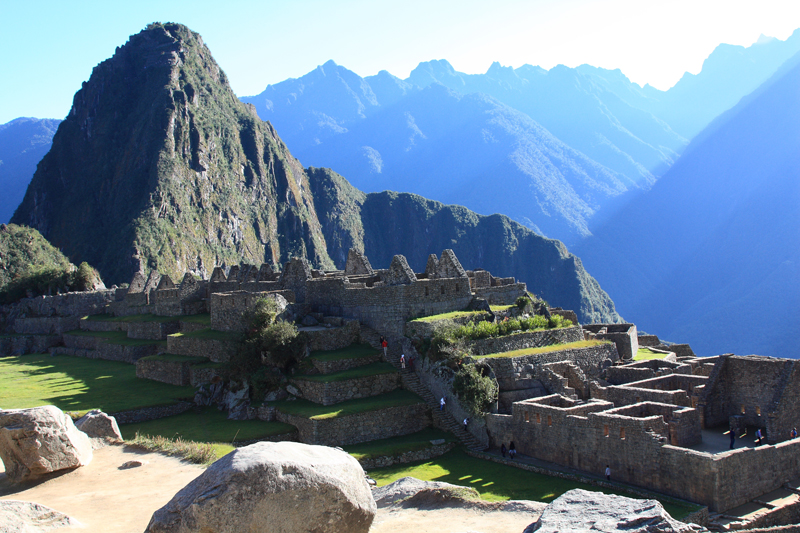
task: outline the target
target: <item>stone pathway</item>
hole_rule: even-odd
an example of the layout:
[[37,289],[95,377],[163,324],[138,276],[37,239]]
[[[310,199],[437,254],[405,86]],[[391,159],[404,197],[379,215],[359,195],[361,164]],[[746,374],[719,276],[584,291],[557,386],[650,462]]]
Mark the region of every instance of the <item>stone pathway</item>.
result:
[[[438,401],[433,395],[420,381],[416,373],[408,368],[402,369],[399,358],[402,352],[402,347],[399,340],[391,340],[386,359],[399,370],[404,388],[413,392],[422,398],[431,409],[431,414],[434,420],[434,426],[440,427],[454,434],[471,451],[482,451],[485,447],[458,422],[452,416],[449,412],[440,410]],[[383,352],[379,342],[381,336],[375,331],[362,325],[361,330],[362,339],[375,348]]]

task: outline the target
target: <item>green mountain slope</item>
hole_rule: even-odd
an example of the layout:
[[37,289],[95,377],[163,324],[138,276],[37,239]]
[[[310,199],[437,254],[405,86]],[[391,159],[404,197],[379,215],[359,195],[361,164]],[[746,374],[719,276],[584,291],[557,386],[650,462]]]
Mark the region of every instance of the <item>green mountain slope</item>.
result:
[[100,64],[75,97],[72,111],[56,133],[50,153],[43,159],[13,220],[36,227],[74,261],[91,261],[109,282],[127,282],[135,271],[156,269],[177,279],[187,271],[207,275],[218,263],[267,262],[277,266],[293,256],[305,256],[317,268],[343,268],[350,247],[366,251],[375,267],[388,267],[393,254],[404,253],[415,269],[423,270],[428,255],[453,247],[466,268],[485,267],[498,276],[515,276],[551,303],[575,309],[583,320],[620,320],[610,299],[560,242],[542,238],[504,216],[482,217],[462,207],[446,206],[415,195],[384,192],[366,195],[329,169],[305,169],[289,152],[271,125],[260,120],[252,107],[238,101],[199,35],[178,24],[154,24],[133,37],[108,60]]
[[55,135],[51,151],[44,157],[12,222],[38,227],[42,234],[75,261],[87,261],[97,266],[109,282],[127,282],[134,271],[155,269],[177,275],[188,270],[203,273],[219,263],[240,261],[280,263],[293,255],[306,255],[315,265],[332,267],[309,194],[306,175],[272,128],[236,98],[200,36],[177,24],[153,24],[118,49],[112,58],[95,67],[91,77],[75,95],[72,110]]

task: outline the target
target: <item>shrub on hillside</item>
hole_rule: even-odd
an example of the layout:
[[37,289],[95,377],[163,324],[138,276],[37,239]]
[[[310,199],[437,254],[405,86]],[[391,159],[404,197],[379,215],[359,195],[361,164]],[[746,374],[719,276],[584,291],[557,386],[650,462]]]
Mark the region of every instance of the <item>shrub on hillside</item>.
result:
[[490,410],[492,404],[498,400],[499,387],[495,379],[488,375],[484,375],[483,371],[487,367],[480,367],[474,364],[463,364],[455,373],[453,384],[453,391],[458,397],[462,406],[469,410],[472,415],[479,416]]

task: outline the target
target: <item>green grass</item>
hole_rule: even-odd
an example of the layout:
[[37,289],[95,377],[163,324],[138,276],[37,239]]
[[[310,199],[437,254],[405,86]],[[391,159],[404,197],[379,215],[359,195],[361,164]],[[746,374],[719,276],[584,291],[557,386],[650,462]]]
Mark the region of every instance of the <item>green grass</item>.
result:
[[402,389],[398,389],[391,392],[367,398],[350,400],[330,406],[324,406],[305,400],[283,401],[270,403],[283,413],[318,420],[349,416],[365,412],[397,406],[403,406],[423,403],[423,399],[410,392]]
[[176,317],[182,322],[205,325],[210,326],[211,324],[210,313],[203,313],[205,314],[189,315]]
[[[474,488],[480,493],[482,499],[489,501],[530,500],[548,503],[569,490],[576,488],[613,494],[630,495],[623,492],[617,492],[587,484],[531,472],[513,467],[471,457],[458,448],[441,456],[428,461],[398,465],[370,470],[369,475],[377,481],[378,486],[383,486],[407,476],[427,481],[441,481]],[[699,507],[652,495],[659,500],[674,518],[679,519],[699,509]]]
[[182,363],[187,362],[201,364],[209,362],[207,358],[164,353],[144,357],[139,360],[152,361],[160,361],[178,363]]
[[294,379],[325,383],[329,383],[349,380],[364,377],[398,372],[392,364],[385,362],[376,362],[370,364],[361,366],[338,372],[327,374],[322,374],[300,375],[294,376]]
[[51,357],[46,353],[0,358],[0,381],[3,391],[0,395],[0,408],[7,409],[28,408],[52,404],[66,411],[84,412],[93,409],[101,409],[108,413],[137,408],[171,404],[182,399],[192,399],[195,389],[136,378],[136,366],[121,362],[66,356]]
[[433,446],[430,441],[433,440],[443,439],[447,442],[454,442],[458,440],[451,434],[438,429],[431,428],[427,428],[423,430],[412,434],[345,446],[342,448],[357,459],[377,457],[391,455],[395,455],[409,451],[413,451],[425,449]]
[[580,341],[569,343],[552,345],[535,348],[527,348],[506,352],[472,356],[478,358],[516,357],[526,356],[529,355],[554,352],[572,349],[589,347],[604,344],[609,344],[611,341],[591,340],[586,341]]
[[241,340],[241,334],[236,332],[226,332],[214,330],[208,328],[191,332],[181,333],[176,333],[169,336],[174,337],[182,337],[206,340],[213,340],[231,342]]
[[221,443],[243,442],[292,432],[297,429],[293,426],[279,422],[268,422],[257,420],[228,420],[226,412],[220,411],[214,407],[204,407],[199,413],[192,410],[177,415],[139,423],[120,425],[121,433],[126,440],[134,438],[138,431],[139,435],[160,436],[171,439],[180,438],[187,441]]
[[661,359],[665,358],[667,354],[663,353],[655,352],[647,348],[639,348],[636,355],[633,359],[635,361],[657,359]]
[[499,312],[506,311],[511,308],[516,306],[514,304],[510,304],[508,305],[490,305],[490,308],[492,312]]
[[99,332],[80,330],[74,330],[64,333],[73,336],[92,337],[99,338],[110,344],[114,344],[126,346],[135,346],[158,345],[166,347],[166,341],[145,339],[132,339],[127,336],[127,332],[123,331],[115,331]]
[[87,321],[110,322],[118,323],[123,322],[177,322],[179,317],[171,317],[148,314],[141,314],[125,316],[115,316],[107,314],[99,314],[95,315],[90,315],[82,318]]
[[468,316],[479,315],[485,313],[482,311],[455,311],[451,312],[445,313],[418,318],[410,321],[411,322],[432,322],[442,320],[452,319],[464,317]]
[[367,344],[354,344],[347,347],[335,350],[323,351],[315,351],[311,353],[308,359],[312,359],[325,362],[329,362],[349,359],[364,358],[379,355],[379,351]]

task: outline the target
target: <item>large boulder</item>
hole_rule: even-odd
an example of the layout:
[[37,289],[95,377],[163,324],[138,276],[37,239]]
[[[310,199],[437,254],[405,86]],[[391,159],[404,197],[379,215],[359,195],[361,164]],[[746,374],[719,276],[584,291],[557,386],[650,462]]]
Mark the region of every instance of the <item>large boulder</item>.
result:
[[70,516],[43,505],[31,502],[12,500],[0,500],[0,530],[4,533],[40,533],[63,527],[74,526],[78,527],[82,524]]
[[123,440],[116,419],[99,410],[92,410],[75,422],[75,426],[90,437],[110,440],[116,442],[120,442]]
[[362,468],[354,458],[342,451],[326,447],[287,442],[270,443],[260,442],[234,451],[212,464],[206,471],[176,494],[171,501],[154,513],[147,528],[146,533],[186,533],[193,532],[218,533],[250,531],[337,533],[345,531],[349,533],[368,532],[377,510]]
[[5,466],[6,474],[12,481],[17,482],[35,478],[51,472],[86,465],[92,460],[92,445],[88,436],[76,428],[72,420],[59,409],[53,405],[28,409],[14,410],[0,410],[0,456]]
[[468,501],[480,500],[480,495],[474,488],[454,485],[445,482],[425,481],[410,477],[404,477],[390,484],[374,489],[373,496],[379,509],[399,504],[411,507],[424,508],[458,504]]
[[699,526],[688,524],[672,519],[659,502],[654,500],[642,500],[578,489],[574,489],[567,492],[548,505],[538,520],[526,528],[524,533],[554,533],[567,531],[581,533],[615,532],[638,533],[681,533],[707,530]]

